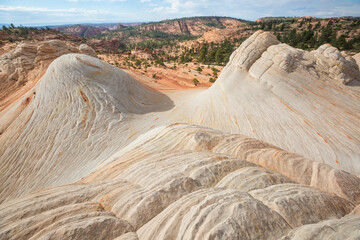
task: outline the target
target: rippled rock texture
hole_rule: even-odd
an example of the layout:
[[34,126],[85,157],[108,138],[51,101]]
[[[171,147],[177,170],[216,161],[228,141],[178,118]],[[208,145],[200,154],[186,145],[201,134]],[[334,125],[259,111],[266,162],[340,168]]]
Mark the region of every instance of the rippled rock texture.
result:
[[[358,239],[360,235],[359,206],[360,202],[359,155],[359,105],[358,68],[353,59],[326,45],[313,52],[305,52],[279,43],[273,35],[259,31],[247,40],[234,54],[218,80],[210,89],[198,91],[172,92],[159,92],[144,85],[121,70],[92,57],[80,54],[66,54],[53,61],[42,78],[30,90],[0,111],[0,239],[251,239]],[[83,51],[92,54],[86,46],[82,46]]]

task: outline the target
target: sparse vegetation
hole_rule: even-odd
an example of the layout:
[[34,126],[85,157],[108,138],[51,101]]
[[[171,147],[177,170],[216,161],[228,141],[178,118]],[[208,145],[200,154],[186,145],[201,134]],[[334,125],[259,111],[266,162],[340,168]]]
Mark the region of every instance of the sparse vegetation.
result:
[[219,76],[218,75],[219,70],[217,68],[213,67],[212,69],[213,73],[213,76],[215,77]]
[[201,17],[199,18],[186,18],[174,20],[168,20],[156,23],[148,23],[133,27],[122,26],[116,30],[105,31],[93,38],[76,37],[63,34],[56,30],[48,28],[31,28],[20,26],[16,27],[12,24],[8,26],[3,26],[0,30],[0,43],[27,40],[42,40],[37,36],[47,36],[51,35],[74,43],[84,42],[94,48],[98,54],[106,54],[104,60],[108,61],[110,55],[111,57],[110,63],[120,68],[137,69],[145,72],[149,71],[148,76],[157,79],[156,73],[153,73],[151,67],[159,67],[180,70],[188,76],[188,81],[196,86],[201,82],[207,81],[211,83],[215,82],[222,67],[226,65],[233,51],[249,36],[259,29],[272,32],[281,42],[286,43],[294,47],[306,50],[315,49],[328,42],[342,51],[348,51],[353,54],[360,51],[360,38],[359,33],[360,17],[351,17],[338,19],[290,18],[283,17],[275,18],[265,18],[258,22],[250,22],[237,19],[232,20],[242,23],[236,31],[230,37],[222,38],[213,42],[205,38],[197,40],[202,34],[197,35],[184,28],[177,32],[171,32],[166,24],[176,27],[177,21],[182,24],[191,21],[201,25],[203,29],[217,29],[221,32],[226,26],[222,18],[216,17]]
[[[61,33],[55,30],[51,29],[47,27],[43,28],[27,27],[25,27],[21,25],[17,27],[16,27],[11,23],[8,27],[4,25],[2,27],[0,31],[0,32],[4,33],[9,36],[5,39],[11,42],[14,42],[24,40],[31,40],[35,38],[36,37],[38,38],[42,36],[47,36],[53,34],[61,34]],[[2,40],[1,37],[0,40]]]
[[[358,52],[360,51],[359,45],[360,37],[356,29],[358,29],[360,25],[360,18],[351,17],[347,18],[346,17],[341,19],[343,21],[337,21],[340,19],[327,19],[305,18],[266,18],[261,22],[252,24],[253,29],[261,29],[273,32],[277,37],[279,41],[286,43],[294,47],[306,50],[311,50],[317,48],[323,44],[329,43],[340,50],[344,50]],[[358,28],[354,28],[357,23]]]

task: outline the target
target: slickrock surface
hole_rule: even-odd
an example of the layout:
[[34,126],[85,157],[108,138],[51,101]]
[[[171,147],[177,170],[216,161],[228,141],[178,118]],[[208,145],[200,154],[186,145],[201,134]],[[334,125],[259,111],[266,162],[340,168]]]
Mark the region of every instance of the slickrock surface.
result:
[[335,47],[333,47],[329,44],[325,44],[316,50],[312,52],[316,58],[316,64],[321,67],[315,70],[321,71],[325,71],[326,75],[329,75],[330,78],[340,82],[346,84],[350,83],[351,81],[360,80],[359,67],[356,62],[352,57],[344,55],[338,51]]
[[222,188],[236,189],[244,192],[248,192],[252,190],[261,189],[274,185],[285,183],[291,183],[291,180],[276,172],[264,168],[254,167],[249,167],[245,168],[242,168],[231,173],[227,175],[215,186]]
[[[165,105],[167,100],[166,96],[145,87],[122,71],[97,59],[81,55],[70,54],[60,57],[51,64],[43,78],[35,88],[28,92],[24,99],[16,103],[2,116],[0,128],[2,133],[0,140],[2,146],[0,150],[1,159],[0,166],[2,170],[0,181],[1,200],[32,191],[61,184],[71,183],[88,174],[100,163],[120,149],[130,139],[135,127],[131,127],[132,114],[142,114],[152,111],[155,101]],[[112,132],[118,132],[119,136],[114,136]],[[44,143],[41,148],[38,143]],[[20,153],[17,149],[23,149]],[[41,173],[42,177],[37,176]]]
[[51,40],[37,43],[23,42],[18,45],[14,50],[0,56],[0,108],[9,101],[3,101],[4,99],[18,90],[28,82],[33,82],[31,88],[44,73],[51,62],[59,56],[69,53],[81,53],[96,57],[96,54],[94,50],[85,44],[81,44],[78,49],[68,45],[64,42],[59,40]]
[[[100,165],[98,169],[77,183],[43,190],[3,203],[0,207],[0,238],[36,239],[42,236],[59,236],[70,227],[84,229],[80,232],[88,239],[96,239],[100,236],[91,231],[97,231],[96,225],[104,229],[101,238],[112,239],[108,234],[116,224],[117,237],[126,232],[133,238],[146,239],[204,239],[212,238],[235,239],[278,239],[286,235],[294,228],[328,219],[339,219],[354,210],[355,204],[333,193],[319,190],[315,187],[306,186],[273,171],[267,170],[252,163],[232,156],[249,155],[256,152],[262,153],[264,149],[280,151],[279,149],[263,142],[240,135],[225,134],[203,127],[180,124],[176,124],[157,128],[141,136]],[[358,187],[360,179],[350,177],[345,178],[350,194],[357,191],[355,202],[360,202]],[[258,175],[265,174],[271,179],[264,185],[258,184],[257,178],[239,178],[237,173],[250,174],[250,170]],[[252,190],[233,188],[232,182],[236,182],[241,186],[250,185]],[[80,218],[84,220],[77,225],[71,225],[72,221]],[[235,153],[231,142],[240,143],[238,148]],[[353,180],[357,181],[356,186],[351,185]],[[278,160],[280,164],[287,157]],[[329,178],[329,184],[336,180]]]
[[222,190],[202,190],[192,193],[173,204],[138,231],[139,239],[255,239],[259,238],[270,239],[274,239],[278,238],[288,231],[290,227],[280,215],[267,207],[262,203],[254,199],[247,193],[234,190]]
[[353,57],[353,60],[354,58],[356,62],[360,69],[360,53],[357,54],[356,53]]
[[86,54],[90,56],[97,57],[97,55],[94,49],[85,44],[81,44],[78,48],[79,52],[83,54]]
[[281,44],[269,33],[259,31],[244,42],[232,55],[229,62],[213,86],[207,90],[200,93],[195,93],[192,98],[188,97],[178,104],[171,113],[172,118],[177,117],[179,122],[184,122],[206,126],[227,132],[239,133],[265,141],[287,150],[301,155],[321,163],[325,163],[337,168],[359,175],[360,171],[360,153],[359,149],[360,143],[360,76],[359,69],[354,60],[344,56],[337,50],[328,45],[321,46],[318,50],[311,52],[295,49],[285,44]]
[[336,219],[324,221],[316,224],[311,224],[302,226],[291,231],[288,235],[283,237],[282,240],[299,240],[322,239],[343,239],[356,240],[360,238],[360,215],[350,214],[340,219]]
[[[66,54],[52,62],[41,79],[23,96],[15,100],[0,112],[0,239],[233,239],[360,239],[360,178],[359,149],[359,117],[360,111],[358,77],[359,73],[355,60],[326,45],[312,52],[305,52],[279,43],[273,35],[261,31],[256,33],[237,50],[215,84],[209,89],[173,92],[159,92],[144,85],[121,70],[92,57],[80,54]],[[93,53],[85,46],[81,46],[82,52]]]

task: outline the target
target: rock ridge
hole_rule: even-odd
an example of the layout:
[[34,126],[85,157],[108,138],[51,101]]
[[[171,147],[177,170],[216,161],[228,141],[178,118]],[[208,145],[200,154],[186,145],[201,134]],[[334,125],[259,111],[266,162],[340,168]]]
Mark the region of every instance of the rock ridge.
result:
[[228,66],[232,66],[249,71],[250,75],[257,79],[261,79],[264,73],[271,68],[283,70],[285,73],[293,72],[298,68],[302,68],[314,73],[321,72],[336,82],[344,84],[348,84],[353,81],[360,81],[360,77],[359,68],[355,61],[352,57],[348,56],[329,44],[325,44],[321,46],[316,50],[309,52],[294,48],[286,44],[282,44],[277,40],[275,36],[268,32],[261,31],[257,31],[242,44],[231,56]]

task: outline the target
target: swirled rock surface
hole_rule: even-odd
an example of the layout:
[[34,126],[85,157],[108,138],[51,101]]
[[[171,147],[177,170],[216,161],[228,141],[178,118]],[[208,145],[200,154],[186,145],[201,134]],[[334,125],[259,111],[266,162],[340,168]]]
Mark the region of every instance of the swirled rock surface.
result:
[[239,133],[265,141],[287,150],[301,155],[321,163],[325,163],[334,167],[359,175],[360,171],[360,153],[358,149],[360,142],[359,122],[360,116],[360,75],[359,68],[351,57],[345,56],[337,50],[329,45],[323,45],[317,50],[308,52],[280,43],[269,33],[259,31],[246,41],[233,53],[228,64],[212,87],[200,93],[193,94],[193,98],[187,97],[172,110],[172,117],[176,116],[180,122],[187,122],[197,124],[232,133]]
[[81,44],[78,48],[68,45],[64,42],[59,40],[52,40],[35,43],[31,42],[22,42],[16,46],[16,48],[1,56],[0,57],[0,107],[2,108],[12,102],[12,99],[6,99],[11,95],[20,90],[24,85],[28,84],[31,85],[24,89],[28,90],[35,85],[35,84],[45,72],[50,63],[59,56],[69,53],[81,53],[96,57],[95,51],[90,47],[85,44]]
[[[206,239],[359,239],[360,170],[359,157],[359,103],[358,68],[353,59],[326,45],[312,52],[305,52],[280,43],[271,34],[259,31],[247,40],[232,56],[228,65],[211,88],[203,90],[160,92],[141,83],[121,70],[90,56],[79,54],[65,54],[53,61],[42,78],[23,94],[4,107],[0,113],[0,239]],[[43,45],[44,60],[54,54]],[[88,47],[82,46],[82,50],[92,54]]]

